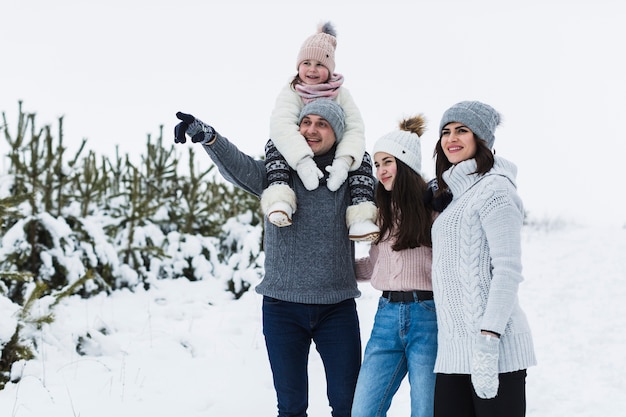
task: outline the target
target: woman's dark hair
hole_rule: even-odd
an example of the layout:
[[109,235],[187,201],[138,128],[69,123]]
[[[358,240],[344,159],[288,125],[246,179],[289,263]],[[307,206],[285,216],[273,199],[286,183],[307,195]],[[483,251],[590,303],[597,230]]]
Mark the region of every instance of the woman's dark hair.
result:
[[[381,240],[392,238],[396,241],[391,248],[395,251],[423,246],[432,247],[431,230],[433,219],[433,211],[430,206],[425,205],[423,197],[427,191],[428,185],[424,179],[396,157],[396,164],[397,168],[392,190],[388,192],[381,183],[377,183],[375,198],[378,208],[378,216],[377,221],[380,227],[380,233],[378,239],[373,243],[378,244]],[[388,235],[392,230],[393,234]]]
[[[439,196],[447,190],[448,190],[448,186],[442,177],[443,173],[450,168],[453,164],[449,162],[443,150],[441,143],[441,135],[433,152],[433,156],[435,159],[435,171],[437,180],[438,188],[435,194],[435,198]],[[474,136],[476,143],[476,152],[473,158],[476,160],[477,168],[474,173],[482,175],[491,170],[494,164],[494,155],[492,151],[488,146],[486,142],[474,134]]]

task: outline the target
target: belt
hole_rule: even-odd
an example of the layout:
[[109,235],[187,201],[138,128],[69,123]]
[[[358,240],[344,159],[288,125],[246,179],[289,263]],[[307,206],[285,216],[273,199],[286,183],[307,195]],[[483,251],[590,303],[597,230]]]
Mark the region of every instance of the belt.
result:
[[391,302],[410,302],[419,301],[433,300],[433,291],[416,290],[414,291],[383,291],[382,297],[386,298]]

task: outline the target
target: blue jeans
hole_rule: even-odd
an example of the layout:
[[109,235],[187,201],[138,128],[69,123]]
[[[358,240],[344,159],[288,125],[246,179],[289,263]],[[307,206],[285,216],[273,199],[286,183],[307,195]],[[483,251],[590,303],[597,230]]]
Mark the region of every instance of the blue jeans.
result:
[[263,329],[278,402],[278,417],[306,417],[308,405],[308,358],[312,340],[321,357],[326,375],[328,401],[334,417],[349,417],[361,360],[360,331],[355,300],[351,299],[335,304],[303,304],[287,302],[264,296],[263,303]]
[[399,388],[404,377],[408,373],[410,388],[412,417],[433,417],[435,377],[434,366],[437,349],[437,327],[434,301],[430,300],[418,302],[391,302],[381,296],[371,335],[367,344],[357,384],[352,411],[352,417],[376,417],[385,416],[391,404],[392,398]]

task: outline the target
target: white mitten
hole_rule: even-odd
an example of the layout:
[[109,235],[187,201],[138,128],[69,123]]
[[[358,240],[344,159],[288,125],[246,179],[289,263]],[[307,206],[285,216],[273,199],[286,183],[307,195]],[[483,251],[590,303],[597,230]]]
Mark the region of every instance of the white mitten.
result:
[[348,171],[350,167],[351,158],[345,156],[341,156],[334,159],[332,165],[326,167],[326,171],[330,173],[327,183],[327,187],[330,191],[334,191],[338,190],[348,177]]
[[307,156],[299,161],[296,166],[296,170],[306,189],[310,191],[316,189],[319,185],[319,179],[323,178],[323,173],[317,166],[315,162],[311,157]]
[[471,381],[476,393],[480,398],[487,399],[493,398],[497,395],[499,383],[498,374],[499,338],[489,335],[480,334],[475,344],[472,360]]

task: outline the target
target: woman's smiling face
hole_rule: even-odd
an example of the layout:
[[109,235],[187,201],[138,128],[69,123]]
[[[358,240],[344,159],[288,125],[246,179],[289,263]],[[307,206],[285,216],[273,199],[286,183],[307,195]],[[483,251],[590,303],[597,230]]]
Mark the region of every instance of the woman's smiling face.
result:
[[455,164],[474,157],[476,153],[477,149],[476,139],[473,132],[466,126],[458,122],[451,122],[444,126],[441,133],[441,145],[445,155],[450,163]]
[[396,158],[390,154],[383,152],[377,152],[374,156],[374,162],[376,169],[376,176],[379,181],[387,191],[391,191],[395,180],[397,169]]

